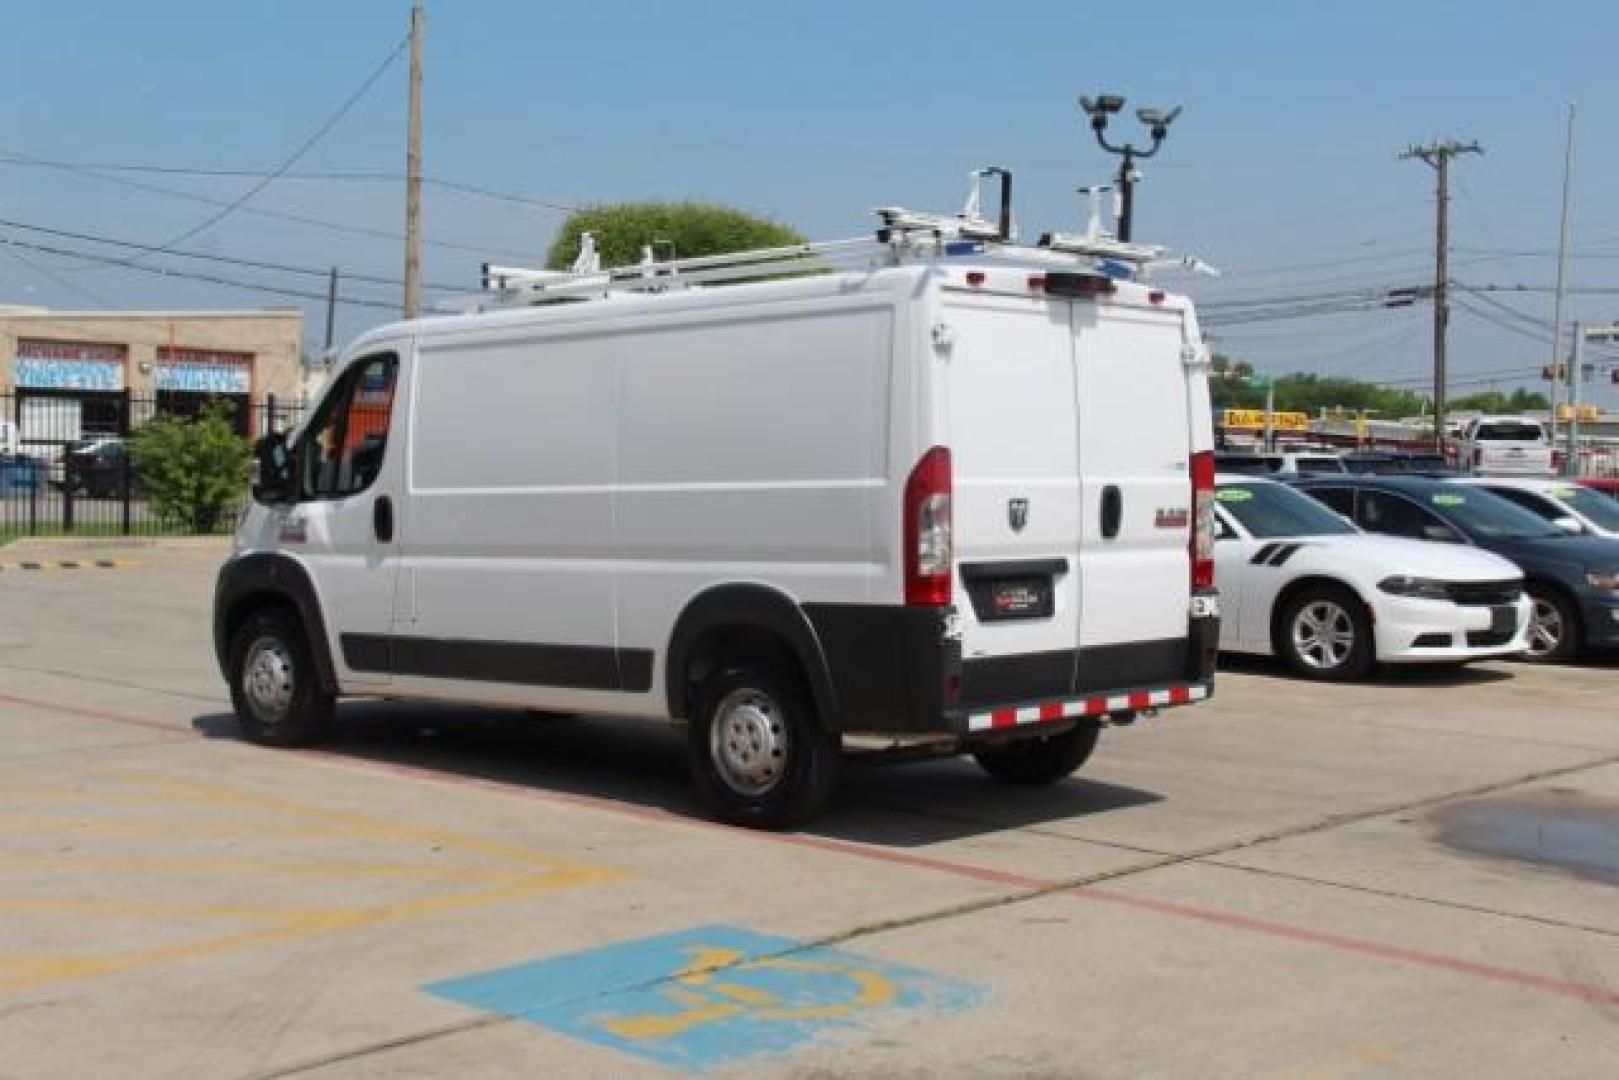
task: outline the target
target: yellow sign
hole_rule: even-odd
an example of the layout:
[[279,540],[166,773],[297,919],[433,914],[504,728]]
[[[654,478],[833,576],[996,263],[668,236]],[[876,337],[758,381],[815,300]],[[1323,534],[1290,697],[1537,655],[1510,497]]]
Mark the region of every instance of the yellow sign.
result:
[[[1261,410],[1227,408],[1223,414],[1222,427],[1229,428],[1263,430],[1265,426],[1265,412]],[[1308,414],[1301,412],[1274,412],[1272,416],[1274,430],[1281,431],[1304,432],[1308,430]]]
[[1563,422],[1575,417],[1582,422],[1594,422],[1600,419],[1601,412],[1599,406],[1590,404],[1583,404],[1573,407],[1566,403],[1557,405],[1557,418]]

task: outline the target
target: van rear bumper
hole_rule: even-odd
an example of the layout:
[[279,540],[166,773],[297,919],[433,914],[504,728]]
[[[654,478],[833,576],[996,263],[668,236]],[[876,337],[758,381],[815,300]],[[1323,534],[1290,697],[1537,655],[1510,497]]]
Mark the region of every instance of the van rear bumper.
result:
[[949,634],[951,615],[944,609],[862,604],[808,604],[803,607],[819,641],[837,714],[832,724],[843,733],[972,735],[1028,723],[1131,714],[1201,701],[1212,695],[1219,622],[1217,601],[1212,593],[1195,601],[1186,637],[1073,650],[1063,650],[963,661],[959,640]]

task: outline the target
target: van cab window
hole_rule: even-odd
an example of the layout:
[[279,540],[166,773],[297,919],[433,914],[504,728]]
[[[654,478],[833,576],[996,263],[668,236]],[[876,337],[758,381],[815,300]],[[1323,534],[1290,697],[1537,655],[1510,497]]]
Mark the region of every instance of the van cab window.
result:
[[350,367],[326,399],[304,436],[300,450],[300,490],[304,499],[341,498],[361,492],[371,485],[379,474],[386,448],[398,360],[391,354],[365,359]]

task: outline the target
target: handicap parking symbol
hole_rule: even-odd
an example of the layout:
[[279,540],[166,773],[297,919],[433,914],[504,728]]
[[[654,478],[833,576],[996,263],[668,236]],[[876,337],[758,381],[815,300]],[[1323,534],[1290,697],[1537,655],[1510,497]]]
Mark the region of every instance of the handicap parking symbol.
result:
[[835,948],[807,947],[795,940],[717,924],[559,956],[429,985],[426,990],[464,1005],[517,1018],[683,1070],[700,1071],[761,1054],[789,1052],[835,1032],[868,1024],[891,1012],[959,1012],[977,1005],[985,995],[974,985]]

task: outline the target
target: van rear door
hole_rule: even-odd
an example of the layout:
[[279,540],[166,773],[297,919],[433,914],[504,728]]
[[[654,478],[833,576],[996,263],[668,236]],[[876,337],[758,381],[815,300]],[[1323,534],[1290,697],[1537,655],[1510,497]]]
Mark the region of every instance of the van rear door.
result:
[[960,614],[963,673],[962,700],[968,706],[1025,701],[1071,693],[1080,622],[1079,539],[1081,528],[1076,385],[1069,301],[1039,297],[947,290],[945,317],[954,337],[947,363],[949,442],[952,458],[956,606]]
[[1077,639],[1080,655],[1075,688],[1078,693],[1170,683],[1184,678],[1188,667],[1189,547],[1193,511],[1190,471],[1192,417],[1188,369],[1182,358],[1183,336],[1180,311],[1081,301],[1070,305],[1076,378],[1080,487],[1079,587],[1082,598]]

